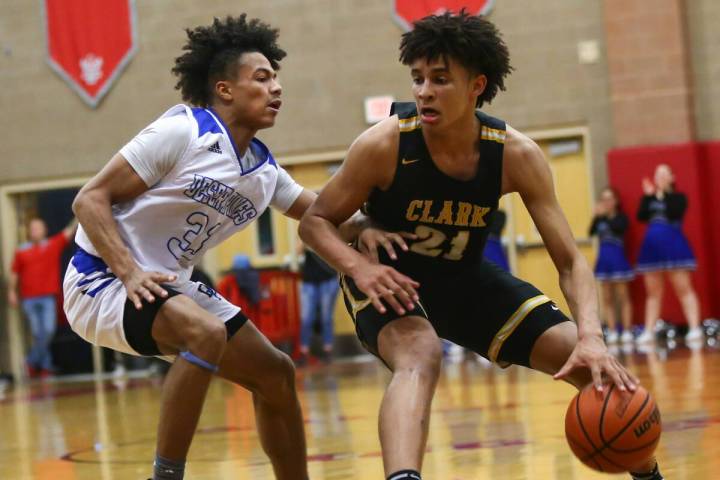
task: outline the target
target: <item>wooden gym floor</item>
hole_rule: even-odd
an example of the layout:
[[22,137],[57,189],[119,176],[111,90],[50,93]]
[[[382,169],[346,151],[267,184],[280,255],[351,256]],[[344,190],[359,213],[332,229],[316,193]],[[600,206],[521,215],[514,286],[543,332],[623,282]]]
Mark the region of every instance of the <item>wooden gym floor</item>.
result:
[[[592,472],[575,460],[566,444],[563,432],[564,411],[575,390],[542,375],[515,366],[503,371],[469,359],[457,364],[446,362],[433,405],[429,443],[423,473],[427,480],[516,479],[567,480],[630,478],[626,475],[608,476]],[[63,480],[100,479],[145,479],[150,476],[161,380],[154,379],[77,382],[36,382],[0,393],[0,480],[43,479]],[[298,369],[297,381],[304,409],[312,479],[384,479],[377,435],[377,412],[388,374],[376,361],[368,357],[362,361]],[[663,418],[664,432],[657,454],[666,477],[672,480],[720,478],[720,350],[709,347],[694,352],[682,347],[669,352],[621,355],[658,399]],[[254,428],[251,398],[245,391],[217,379],[212,385],[189,458],[186,479],[272,479],[271,469],[261,449]]]

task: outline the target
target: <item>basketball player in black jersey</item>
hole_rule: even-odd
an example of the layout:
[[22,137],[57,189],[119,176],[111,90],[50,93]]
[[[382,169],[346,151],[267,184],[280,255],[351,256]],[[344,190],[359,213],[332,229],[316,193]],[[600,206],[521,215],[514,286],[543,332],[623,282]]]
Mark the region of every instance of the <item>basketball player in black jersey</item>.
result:
[[[501,121],[477,110],[504,88],[504,78],[510,71],[508,50],[492,22],[463,13],[427,17],[415,23],[414,30],[402,36],[400,60],[411,69],[414,103],[393,105],[393,115],[364,132],[353,143],[342,166],[303,217],[299,228],[302,239],[342,273],[341,281],[346,304],[354,320],[358,336],[368,350],[379,357],[393,373],[381,405],[379,430],[387,479],[418,479],[428,432],[430,406],[440,369],[441,337],[466,347],[501,365],[518,364],[551,374],[580,388],[592,382],[601,391],[605,376],[621,390],[634,390],[637,380],[608,352],[603,341],[592,272],[577,247],[555,196],[550,169],[540,149],[531,139]],[[571,321],[536,288],[481,259],[488,230],[487,222],[497,208],[500,195],[518,191],[532,217],[557,268],[562,290],[576,322]],[[414,234],[407,251],[391,249],[376,262],[341,240],[336,227],[363,205],[367,214],[384,229]],[[660,479],[654,459],[649,459],[636,478]]]

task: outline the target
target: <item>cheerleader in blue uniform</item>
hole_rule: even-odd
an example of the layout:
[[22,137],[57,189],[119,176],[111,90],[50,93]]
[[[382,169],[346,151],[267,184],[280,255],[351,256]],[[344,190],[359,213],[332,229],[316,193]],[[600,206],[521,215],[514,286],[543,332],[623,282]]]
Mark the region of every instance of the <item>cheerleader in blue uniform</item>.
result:
[[[633,342],[633,336],[631,331],[632,315],[632,308],[628,285],[635,275],[626,257],[624,249],[624,236],[629,224],[628,218],[622,211],[617,193],[610,187],[606,187],[602,192],[595,209],[595,214],[589,232],[591,236],[596,235],[599,239],[599,249],[595,269],[595,276],[598,282],[604,311],[608,326],[608,332],[606,340],[608,344],[617,343],[618,339],[625,344]],[[615,305],[616,299],[620,307],[622,325],[618,333]]]
[[638,257],[637,270],[643,273],[646,290],[645,331],[636,339],[640,343],[651,343],[654,339],[654,327],[660,313],[663,291],[663,273],[666,272],[680,301],[689,326],[686,342],[702,340],[703,333],[700,327],[700,311],[698,298],[692,284],[690,272],[696,268],[696,260],[687,239],[680,228],[687,206],[687,196],[674,190],[674,177],[669,165],[661,164],[656,168],[653,182],[646,178],[642,182],[644,194],[637,215],[638,220],[649,223]]
[[501,237],[506,221],[506,213],[502,210],[496,210],[489,223],[489,233],[483,253],[484,258],[494,263],[507,272],[510,272],[510,267],[504,250],[501,241]]

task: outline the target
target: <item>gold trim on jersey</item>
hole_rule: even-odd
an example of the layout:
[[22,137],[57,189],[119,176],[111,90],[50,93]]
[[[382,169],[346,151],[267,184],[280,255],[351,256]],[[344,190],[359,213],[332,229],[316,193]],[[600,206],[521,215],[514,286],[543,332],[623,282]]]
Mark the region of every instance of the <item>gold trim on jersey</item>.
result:
[[506,131],[497,129],[490,128],[484,125],[481,130],[481,139],[486,140],[493,141],[502,144],[504,144],[506,136]]
[[406,119],[399,119],[399,127],[401,133],[409,132],[421,128],[421,121],[418,116],[414,116]]
[[488,358],[493,362],[497,362],[497,357],[501,348],[505,342],[533,309],[552,300],[544,295],[538,295],[523,302],[520,306],[500,329],[494,337],[488,350]]
[[343,274],[341,274],[340,279],[341,286],[344,293],[350,304],[352,310],[351,314],[354,320],[356,319],[357,313],[365,308],[372,303],[368,297],[364,300],[359,300],[355,298],[346,282],[346,276]]

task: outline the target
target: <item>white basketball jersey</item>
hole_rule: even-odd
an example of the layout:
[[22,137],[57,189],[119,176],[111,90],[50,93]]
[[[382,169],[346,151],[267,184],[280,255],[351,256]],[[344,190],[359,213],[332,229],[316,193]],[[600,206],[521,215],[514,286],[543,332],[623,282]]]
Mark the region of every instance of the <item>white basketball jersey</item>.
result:
[[[285,213],[303,190],[275,161],[269,149],[257,139],[253,139],[247,153],[240,156],[221,119],[210,109],[175,105],[119,151],[148,186],[148,190],[131,201],[113,206],[113,213],[122,239],[142,269],[177,274],[179,283],[188,280],[193,266],[206,251],[247,226],[270,205]],[[91,255],[99,256],[81,225],[76,236],[76,243]]]

